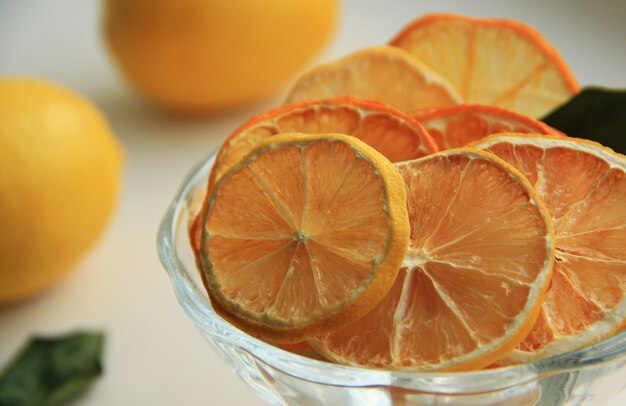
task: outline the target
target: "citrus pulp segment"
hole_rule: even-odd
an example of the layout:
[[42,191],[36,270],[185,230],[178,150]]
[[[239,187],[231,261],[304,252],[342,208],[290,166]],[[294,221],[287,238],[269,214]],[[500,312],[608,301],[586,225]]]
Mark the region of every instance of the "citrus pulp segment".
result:
[[556,51],[542,35],[529,26],[515,21],[478,18],[446,14],[431,14],[418,19],[411,23],[389,43],[406,50],[449,81],[468,105],[477,103],[503,107],[531,117],[541,117],[557,107],[579,91],[579,87],[572,73]]
[[472,149],[458,149],[441,152],[417,160],[395,164],[406,183],[408,209],[411,232],[408,252],[399,274],[387,296],[367,315],[335,331],[317,336],[311,343],[321,354],[337,362],[379,368],[422,370],[465,370],[485,367],[517,346],[534,324],[549,282],[554,255],[552,227],[548,212],[527,180],[515,169],[493,155]]
[[291,133],[275,136],[263,141],[241,162],[226,173],[216,184],[202,212],[199,260],[202,275],[211,298],[233,323],[253,335],[279,342],[296,342],[357,318],[373,308],[391,286],[406,253],[409,229],[406,207],[406,193],[401,176],[384,156],[354,137],[336,134],[307,135]]
[[477,147],[493,152],[519,169],[534,185],[551,214],[555,229],[556,253],[553,279],[540,315],[532,331],[513,354],[506,359],[511,362],[521,362],[543,358],[576,349],[596,342],[618,331],[626,325],[626,210],[626,157],[591,141],[571,138],[555,138],[538,135],[500,134],[478,142]]
[[461,147],[492,134],[506,132],[533,133],[556,135],[560,133],[544,123],[505,109],[493,106],[475,104],[471,105],[466,104],[450,107],[419,110],[411,115],[421,123],[442,150]]
[[358,51],[338,60],[317,66],[300,77],[291,89],[287,97],[287,102],[293,102],[314,99],[348,96],[382,102],[403,111],[408,112],[421,108],[455,105],[461,103],[461,98],[449,83],[438,74],[403,50],[388,46],[377,46]]

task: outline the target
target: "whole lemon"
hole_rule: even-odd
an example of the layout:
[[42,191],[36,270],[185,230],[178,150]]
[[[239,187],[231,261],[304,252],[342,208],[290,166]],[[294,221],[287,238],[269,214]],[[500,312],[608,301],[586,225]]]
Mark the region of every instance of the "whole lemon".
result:
[[114,208],[120,187],[122,152],[105,119],[96,107],[79,95],[56,85],[35,78],[0,78],[0,304],[21,299],[45,288],[61,278],[94,242],[104,229]]
[[164,107],[184,113],[198,113],[227,108],[260,100],[274,93],[308,63],[330,38],[338,12],[338,0],[105,0],[104,15],[104,33],[110,49],[126,77],[145,96]]

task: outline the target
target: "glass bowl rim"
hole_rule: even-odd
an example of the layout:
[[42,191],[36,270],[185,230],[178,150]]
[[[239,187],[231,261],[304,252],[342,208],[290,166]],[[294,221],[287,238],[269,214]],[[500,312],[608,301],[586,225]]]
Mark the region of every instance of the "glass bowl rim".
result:
[[178,301],[188,315],[202,331],[211,335],[213,339],[239,347],[265,364],[297,378],[325,385],[358,387],[375,386],[394,386],[433,393],[459,394],[501,390],[562,372],[578,370],[622,359],[626,362],[626,329],[596,344],[577,350],[530,363],[476,371],[456,372],[415,372],[404,370],[375,369],[331,363],[310,358],[284,350],[255,338],[240,330],[217,315],[212,308],[208,298],[187,275],[187,268],[179,258],[176,243],[176,234],[190,195],[199,185],[204,186],[217,154],[215,151],[194,166],[186,177],[169,206],[159,227],[157,238],[157,249],[160,259],[170,278]]

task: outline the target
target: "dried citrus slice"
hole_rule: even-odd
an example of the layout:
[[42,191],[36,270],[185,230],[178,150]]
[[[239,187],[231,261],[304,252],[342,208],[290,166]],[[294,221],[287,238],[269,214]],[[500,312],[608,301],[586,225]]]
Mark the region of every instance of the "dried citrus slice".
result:
[[520,361],[543,358],[589,345],[616,332],[626,325],[626,212],[626,157],[591,141],[571,138],[552,138],[539,135],[503,134],[482,140],[477,146],[493,152],[519,169],[535,186],[551,214],[556,233],[556,259],[552,282],[539,318],[531,333],[507,360]]
[[430,136],[416,120],[396,109],[381,103],[350,98],[336,98],[332,99],[316,100],[284,105],[252,117],[231,134],[224,142],[216,158],[216,162],[212,169],[209,183],[211,184],[230,168],[248,154],[260,140],[280,133],[297,132],[310,134],[317,133],[339,133],[355,136],[376,149],[393,162],[414,159],[437,151],[437,146]]
[[531,117],[541,117],[580,91],[575,78],[557,52],[542,35],[529,26],[518,22],[505,20],[476,18],[447,14],[432,14],[413,21],[389,43],[408,51],[449,81],[469,105],[477,103],[503,107]]
[[406,253],[409,231],[404,184],[398,172],[384,156],[354,137],[336,134],[305,135],[296,133],[279,135],[264,140],[241,162],[227,172],[216,184],[203,210],[201,226],[201,239],[198,262],[210,296],[235,324],[255,336],[280,342],[295,342],[357,318],[373,308],[391,286]]
[[410,115],[418,120],[435,140],[440,149],[449,149],[463,146],[492,134],[506,132],[533,133],[559,135],[556,130],[544,123],[499,107],[474,104],[475,105],[461,105],[444,108],[436,108],[419,110]]
[[[284,105],[252,117],[231,134],[224,142],[218,153],[209,178],[209,190],[224,173],[242,159],[262,140],[280,133],[290,132],[311,133],[340,133],[355,136],[376,149],[393,162],[414,159],[437,151],[436,144],[426,130],[414,119],[404,113],[381,103],[351,98],[335,98],[329,99],[303,102]],[[199,220],[197,217],[190,230],[190,238],[196,254],[199,244]]]
[[417,160],[395,164],[405,181],[411,234],[408,252],[400,273],[390,291],[375,309],[362,318],[335,331],[318,336],[310,344],[323,355],[338,362],[378,368],[425,370],[465,370],[482,368],[515,348],[531,329],[541,307],[543,297],[548,286],[553,262],[553,232],[548,212],[530,184],[515,168],[491,154],[468,148],[440,152]]
[[382,102],[405,112],[410,112],[421,108],[456,105],[461,102],[461,98],[449,83],[438,74],[403,50],[388,46],[377,46],[361,50],[335,61],[317,66],[300,77],[288,94],[287,102],[293,102],[314,99],[349,96]]

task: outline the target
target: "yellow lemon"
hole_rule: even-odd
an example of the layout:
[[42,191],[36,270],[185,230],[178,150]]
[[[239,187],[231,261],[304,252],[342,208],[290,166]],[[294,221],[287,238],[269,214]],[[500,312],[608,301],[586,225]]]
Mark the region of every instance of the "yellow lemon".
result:
[[260,100],[272,94],[308,63],[330,38],[338,14],[338,0],[105,0],[104,15],[104,34],[112,53],[126,77],[145,96],[164,107],[185,113],[197,113],[226,108]]
[[102,232],[110,217],[117,199],[121,177],[122,151],[103,116],[95,106],[79,95],[53,84],[30,78],[0,78],[0,304],[21,299],[43,289],[61,278],[93,243]]

